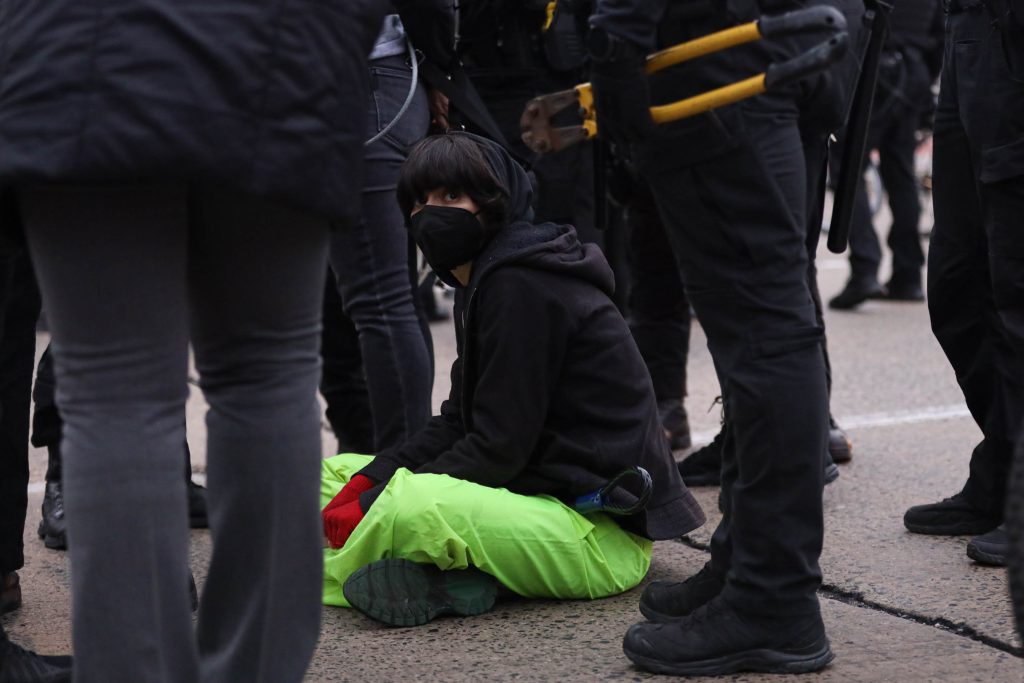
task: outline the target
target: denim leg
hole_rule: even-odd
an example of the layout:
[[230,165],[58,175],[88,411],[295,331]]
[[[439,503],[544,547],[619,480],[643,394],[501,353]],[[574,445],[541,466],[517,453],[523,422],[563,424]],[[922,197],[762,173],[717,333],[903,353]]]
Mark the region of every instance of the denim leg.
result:
[[56,402],[64,421],[64,489],[70,547],[75,678],[79,683],[194,683],[198,666],[188,595],[186,490],[181,468],[188,355],[186,277],[186,188],[178,185],[43,186],[21,190],[22,216],[51,327],[57,386]]
[[[428,122],[425,95],[421,89],[408,111],[384,138],[366,149],[361,223],[337,229],[331,235],[330,260],[346,312],[358,331],[373,419],[376,451],[399,443],[424,425],[429,417],[433,376],[428,343],[414,304],[414,294],[409,273],[408,235],[395,196],[398,174],[408,146],[425,136]],[[389,123],[408,92],[410,75],[391,59],[371,63],[375,95],[369,111],[369,130],[375,132]]]
[[195,191],[189,241],[189,282],[192,340],[202,390],[207,401],[209,521],[214,546],[197,624],[201,682],[296,683],[302,679],[318,638],[322,584],[322,527],[319,515],[320,407],[315,395],[320,376],[319,347],[328,237],[327,221],[261,199],[219,191]]

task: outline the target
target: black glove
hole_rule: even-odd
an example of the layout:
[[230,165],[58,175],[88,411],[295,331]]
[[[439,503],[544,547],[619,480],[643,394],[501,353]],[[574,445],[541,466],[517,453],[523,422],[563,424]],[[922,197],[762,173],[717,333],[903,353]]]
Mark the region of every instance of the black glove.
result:
[[654,134],[655,126],[650,114],[650,94],[647,76],[644,71],[645,56],[640,48],[630,43],[615,59],[604,61],[593,61],[591,67],[591,84],[593,88],[599,135],[620,145],[640,143]]

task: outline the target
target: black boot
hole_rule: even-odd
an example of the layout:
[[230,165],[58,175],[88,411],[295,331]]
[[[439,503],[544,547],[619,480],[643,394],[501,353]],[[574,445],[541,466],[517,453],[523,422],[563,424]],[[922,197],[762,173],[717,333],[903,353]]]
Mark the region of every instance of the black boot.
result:
[[847,434],[836,422],[834,418],[830,415],[829,420],[829,434],[828,449],[833,462],[837,464],[849,462],[852,458],[852,442]]
[[712,570],[710,561],[698,573],[681,582],[655,581],[646,587],[641,597],[639,607],[640,611],[648,620],[656,622],[666,622],[680,619],[688,615],[718,595],[724,586],[724,578]]
[[829,301],[829,307],[838,310],[849,310],[855,308],[869,299],[879,298],[884,295],[884,291],[880,284],[874,279],[850,279],[841,292]]
[[914,533],[937,535],[985,534],[999,526],[1001,519],[987,515],[973,506],[961,492],[937,503],[914,506],[908,509],[904,516],[905,528]]
[[51,656],[39,655],[14,644],[5,637],[0,640],[0,683],[71,683],[72,658],[68,656]]
[[671,449],[676,450],[688,449],[692,446],[690,428],[686,411],[682,403],[682,399],[669,399],[658,403],[659,416]]
[[819,614],[785,618],[763,617],[739,612],[719,597],[712,600],[681,620],[664,623],[636,624],[628,630],[623,643],[624,653],[638,666],[651,672],[680,675],[720,675],[743,671],[778,673],[802,673],[820,670],[829,664],[834,657]]
[[38,528],[38,537],[43,540],[46,547],[51,549],[62,550],[67,549],[66,524],[62,483],[62,458],[59,443],[48,445],[48,464],[44,496],[41,510],[42,518]]
[[691,487],[720,485],[721,481],[722,455],[722,450],[724,442],[725,430],[725,425],[709,444],[693,452],[678,464],[678,469],[686,485]]
[[971,539],[966,548],[967,556],[981,564],[992,566],[1007,566],[1007,555],[1009,551],[1010,541],[1006,526],[1001,524],[990,532]]

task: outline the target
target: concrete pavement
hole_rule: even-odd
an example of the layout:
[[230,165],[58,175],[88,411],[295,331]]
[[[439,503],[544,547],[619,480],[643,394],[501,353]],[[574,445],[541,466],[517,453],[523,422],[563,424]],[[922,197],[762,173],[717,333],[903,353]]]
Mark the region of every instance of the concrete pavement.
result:
[[[870,302],[852,313],[828,313],[827,324],[834,374],[833,414],[850,430],[855,456],[825,493],[826,541],[822,561],[826,584],[822,594],[823,611],[837,659],[825,672],[798,680],[827,681],[1024,681],[1024,661],[1009,653],[1020,645],[1013,628],[1004,570],[976,566],[964,554],[967,538],[937,538],[911,535],[902,528],[901,515],[908,505],[937,500],[958,490],[966,476],[969,455],[980,434],[968,415],[953,375],[929,330],[925,305]],[[646,680],[654,677],[634,669],[621,653],[621,637],[628,625],[641,619],[636,607],[639,589],[613,599],[567,603],[522,600],[502,603],[490,614],[471,619],[442,619],[418,629],[385,629],[348,610],[325,607],[321,640],[308,681]],[[27,565],[21,574],[26,606],[2,619],[5,627],[18,642],[44,652],[69,651],[68,564],[64,553],[46,550],[35,536],[46,453],[33,451],[29,519],[26,527]],[[716,488],[695,490],[710,518],[708,524],[682,541],[657,543],[650,579],[684,578],[698,570],[707,557],[702,549],[717,521]],[[697,438],[707,442],[718,430],[718,408],[710,408],[718,391],[704,339],[698,325],[691,346],[689,411]],[[450,324],[434,324],[437,359],[436,405],[447,392],[447,370],[455,351]],[[205,453],[202,398],[195,394],[189,404],[189,432],[198,478],[203,474]],[[825,299],[839,291],[846,277],[845,259],[822,252],[820,282]],[[201,585],[211,548],[207,531],[193,531],[192,567]],[[777,681],[787,677],[750,675],[732,678],[738,681]],[[333,439],[325,432],[325,455],[333,448]]]

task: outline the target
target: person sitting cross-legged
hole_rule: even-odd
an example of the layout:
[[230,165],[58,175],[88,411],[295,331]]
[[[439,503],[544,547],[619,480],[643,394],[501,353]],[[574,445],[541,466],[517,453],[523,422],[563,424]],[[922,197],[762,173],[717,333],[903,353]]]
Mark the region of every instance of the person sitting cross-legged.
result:
[[703,524],[704,514],[682,482],[665,439],[650,378],[627,325],[612,302],[613,274],[598,248],[580,243],[572,226],[532,223],[530,183],[525,173],[499,145],[465,132],[429,137],[413,149],[399,176],[398,199],[413,237],[438,276],[456,288],[455,319],[458,355],[451,372],[452,391],[437,417],[401,445],[371,457],[344,453],[324,462],[321,496],[325,534],[332,548],[325,550],[325,604],[350,605],[376,620],[395,625],[417,625],[444,613],[477,614],[491,608],[500,587],[521,596],[570,599],[600,598],[636,587],[649,569],[652,540],[675,538]]

